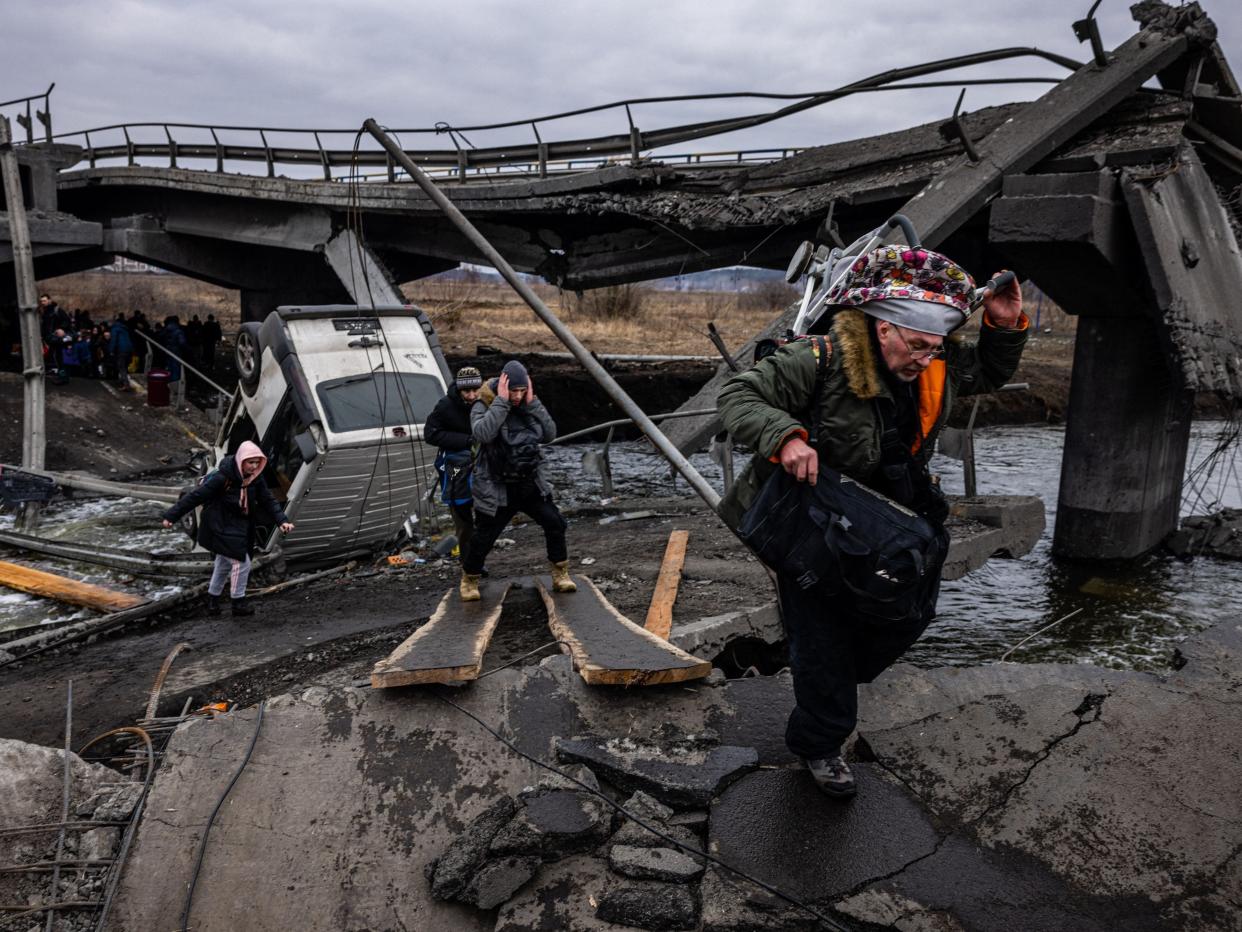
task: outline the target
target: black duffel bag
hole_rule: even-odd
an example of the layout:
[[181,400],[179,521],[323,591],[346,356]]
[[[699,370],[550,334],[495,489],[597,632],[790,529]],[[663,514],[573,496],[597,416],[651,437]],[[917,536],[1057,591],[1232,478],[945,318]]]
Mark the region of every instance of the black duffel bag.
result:
[[738,531],[740,539],[767,565],[804,589],[823,584],[827,593],[848,592],[854,611],[879,624],[895,624],[924,620],[938,593],[940,572],[948,549],[948,534],[918,514],[821,463],[816,485],[800,482],[780,468],[770,476],[742,518]]

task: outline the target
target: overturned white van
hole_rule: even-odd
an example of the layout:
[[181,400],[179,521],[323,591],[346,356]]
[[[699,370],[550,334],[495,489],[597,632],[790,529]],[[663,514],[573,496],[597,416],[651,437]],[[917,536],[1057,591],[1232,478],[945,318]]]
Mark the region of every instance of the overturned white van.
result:
[[278,308],[262,323],[242,324],[235,353],[240,381],[215,439],[214,462],[235,450],[244,439],[257,442],[269,458],[265,480],[297,527],[284,537],[261,527],[260,542],[265,550],[280,544],[286,560],[303,564],[329,563],[368,551],[396,535],[408,518],[416,516],[434,482],[434,449],[423,443],[423,425],[451,379],[436,333],[424,312],[415,306],[367,307],[329,305]]

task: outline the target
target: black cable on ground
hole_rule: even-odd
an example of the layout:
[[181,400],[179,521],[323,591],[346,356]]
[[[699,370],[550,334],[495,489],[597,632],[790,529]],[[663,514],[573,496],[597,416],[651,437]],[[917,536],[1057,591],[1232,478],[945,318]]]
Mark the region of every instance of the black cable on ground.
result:
[[847,927],[834,920],[811,905],[739,869],[729,865],[713,855],[684,844],[635,815],[598,790],[558,768],[524,752],[475,714],[435,690],[432,695],[472,720],[517,756],[572,783],[599,799],[612,809],[670,845],[693,857],[701,858],[751,883],[778,898],[811,915],[833,932],[852,932]]
[[204,828],[197,852],[196,860],[190,880],[178,932],[188,932],[190,916],[195,889],[204,859],[210,832],[218,813],[250,759],[262,726],[266,700],[258,702],[255,726],[249,745],[241,762],[214,807]]
[[556,640],[540,646],[514,659],[487,671],[480,673],[476,679],[481,679],[501,671],[551,647],[559,645],[568,646],[567,642]]

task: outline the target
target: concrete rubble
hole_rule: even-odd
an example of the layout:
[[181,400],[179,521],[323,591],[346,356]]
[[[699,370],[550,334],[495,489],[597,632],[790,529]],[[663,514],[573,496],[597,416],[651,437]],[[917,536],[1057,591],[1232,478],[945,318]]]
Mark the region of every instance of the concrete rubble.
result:
[[[922,670],[900,664],[862,691],[860,729],[850,751],[862,790],[850,805],[822,797],[784,749],[780,737],[793,694],[787,674],[629,691],[587,687],[562,657],[504,670],[465,689],[369,690],[317,687],[270,701],[254,754],[214,826],[191,920],[195,930],[446,928],[471,930],[813,929],[813,909],[850,928],[918,930],[1242,930],[1242,716],[1242,624],[1213,628],[1184,643],[1165,676],[1050,663]],[[113,909],[112,929],[176,927],[201,828],[254,733],[254,709],[183,725],[169,745]],[[573,773],[635,816],[627,819],[598,797],[519,758],[442,699],[480,716],[524,753],[551,763],[559,753],[583,764]],[[735,765],[709,789],[687,793],[675,761],[690,752],[699,766],[725,749]],[[802,902],[795,906],[695,852],[708,854]],[[650,767],[662,748],[666,769]]]
[[1180,528],[1167,537],[1164,545],[1177,556],[1187,559],[1199,556],[1213,557],[1236,560],[1242,560],[1242,509],[1223,508],[1215,514],[1189,517],[1182,520]]
[[[63,801],[64,751],[7,739],[0,739],[0,831],[0,866],[44,864],[55,861]],[[128,820],[137,803],[142,784],[123,782],[118,772],[100,765],[86,762],[70,751],[69,820],[112,822]],[[64,868],[54,897],[49,871],[0,871],[0,905],[33,908],[53,901],[93,901],[103,893],[106,879],[106,864],[88,864],[76,869]],[[90,862],[106,861],[115,857],[121,841],[122,827],[107,826],[68,828],[61,859]],[[43,929],[46,913],[34,912],[19,915],[10,909],[0,913],[0,930]],[[58,928],[73,931],[95,927],[91,915],[63,912]],[[43,826],[38,832],[15,830]]]

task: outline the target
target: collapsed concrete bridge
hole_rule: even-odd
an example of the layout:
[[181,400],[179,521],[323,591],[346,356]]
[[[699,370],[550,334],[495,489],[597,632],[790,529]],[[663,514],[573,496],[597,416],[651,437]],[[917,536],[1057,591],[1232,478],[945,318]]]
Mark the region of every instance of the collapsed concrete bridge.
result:
[[[540,141],[526,174],[502,179],[467,169],[488,159],[456,150],[457,172],[444,189],[516,268],[574,290],[736,264],[781,268],[802,239],[858,235],[900,209],[913,219],[926,244],[949,252],[978,274],[1011,265],[1080,317],[1056,535],[1057,552],[1070,557],[1127,557],[1150,550],[1176,525],[1194,391],[1242,396],[1242,253],[1237,245],[1242,224],[1242,93],[1215,39],[1215,28],[1196,3],[1176,8],[1148,1],[1133,7],[1142,30],[1110,54],[1094,43],[1095,56],[1033,103],[991,108],[939,123],[799,152],[769,161],[682,165],[641,156],[644,137],[634,127],[623,142],[593,140],[593,152],[629,147],[630,159],[585,171],[549,172],[549,154],[572,154]],[[121,255],[240,291],[244,319],[260,318],[278,304],[401,301],[395,285],[480,258],[423,194],[389,168],[384,180],[355,183],[332,182],[331,166],[349,164],[349,153],[312,150],[225,146],[213,128],[211,147],[177,143],[166,125],[167,144],[135,144],[124,126],[125,146],[101,147],[86,132],[82,148],[51,140],[18,148],[25,169],[37,274],[42,278],[99,266]],[[697,447],[720,428],[713,418],[683,420],[669,431],[684,449]],[[275,177],[275,164],[303,165],[321,161],[326,181]],[[225,173],[224,166],[247,158],[265,162],[268,176]],[[0,238],[0,293],[12,290],[12,252]],[[712,407],[724,369],[687,408]],[[671,129],[646,136],[647,143],[690,138]],[[512,168],[521,154],[491,153],[494,162]],[[181,167],[195,157],[210,161],[206,170]],[[150,157],[167,157],[168,167],[137,164]]]

